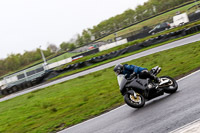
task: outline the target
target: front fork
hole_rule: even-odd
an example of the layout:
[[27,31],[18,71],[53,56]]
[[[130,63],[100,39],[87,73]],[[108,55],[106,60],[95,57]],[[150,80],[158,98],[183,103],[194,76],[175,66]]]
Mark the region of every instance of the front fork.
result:
[[133,95],[135,99],[137,99],[137,95],[135,91],[134,90],[130,90],[127,92]]

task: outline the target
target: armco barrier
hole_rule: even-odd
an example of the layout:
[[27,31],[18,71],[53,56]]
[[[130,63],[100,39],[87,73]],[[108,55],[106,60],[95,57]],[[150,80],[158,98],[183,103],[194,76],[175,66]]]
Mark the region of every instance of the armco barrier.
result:
[[100,47],[99,46],[99,51],[101,51],[109,49],[120,45],[124,44],[128,42],[127,39],[125,39],[115,42],[109,44],[103,45]]
[[47,65],[46,68],[47,70],[52,69],[59,66],[66,64],[72,61],[72,58],[71,57],[57,62],[52,63]]
[[98,50],[100,49],[96,48],[87,52],[82,53],[74,56],[72,56],[72,60],[77,57],[82,56],[83,57],[89,55],[94,54],[100,51]]
[[143,30],[145,31],[141,32],[129,37],[127,37],[127,39],[129,42],[134,40],[146,37],[150,35],[148,32],[150,31],[150,29],[146,29],[148,30]]

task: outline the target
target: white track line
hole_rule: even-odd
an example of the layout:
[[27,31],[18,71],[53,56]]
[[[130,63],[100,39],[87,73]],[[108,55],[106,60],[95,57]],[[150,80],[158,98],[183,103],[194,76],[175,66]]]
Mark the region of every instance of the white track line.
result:
[[179,82],[182,80],[183,80],[199,72],[200,72],[200,70],[198,70],[194,72],[181,78],[182,79],[176,80]]
[[196,119],[198,120],[195,120],[185,125],[174,130],[168,133],[175,133],[181,131],[179,130],[184,130],[184,128],[186,128],[192,125],[193,124],[194,124],[200,121],[200,119]]

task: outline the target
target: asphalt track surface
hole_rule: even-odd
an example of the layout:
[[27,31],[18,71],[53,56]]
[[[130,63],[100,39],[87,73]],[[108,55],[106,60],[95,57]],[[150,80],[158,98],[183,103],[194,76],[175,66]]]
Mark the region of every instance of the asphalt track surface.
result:
[[86,75],[93,72],[101,70],[106,68],[111,67],[119,63],[122,63],[145,56],[162,51],[176,47],[191,43],[193,42],[200,41],[200,34],[196,34],[196,35],[179,40],[174,42],[170,43],[157,47],[141,52],[124,58],[108,63],[91,69],[75,74],[59,79],[51,82],[42,84],[38,86],[29,88],[19,92],[14,93],[5,97],[0,99],[0,102],[5,101],[9,99],[11,99],[17,96],[19,96],[33,91],[47,87],[52,85],[66,81],[72,79],[76,78],[80,76]]
[[200,71],[198,71],[181,79],[178,82],[179,87],[177,92],[171,95],[166,94],[162,96],[147,102],[145,106],[140,109],[136,109],[132,108],[127,105],[120,106],[120,107],[113,110],[107,113],[79,124],[71,127],[58,133],[167,133],[176,129],[199,118],[200,118]]

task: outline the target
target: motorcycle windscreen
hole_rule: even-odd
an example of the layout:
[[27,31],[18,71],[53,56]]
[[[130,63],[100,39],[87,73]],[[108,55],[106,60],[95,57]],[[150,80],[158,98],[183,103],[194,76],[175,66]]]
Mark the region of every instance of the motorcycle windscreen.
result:
[[125,80],[125,75],[121,74],[117,76],[117,78],[120,90],[122,90],[127,82],[126,78]]

